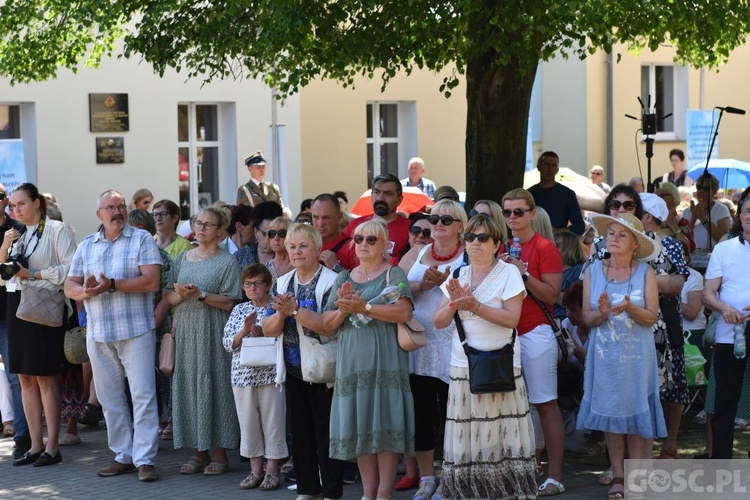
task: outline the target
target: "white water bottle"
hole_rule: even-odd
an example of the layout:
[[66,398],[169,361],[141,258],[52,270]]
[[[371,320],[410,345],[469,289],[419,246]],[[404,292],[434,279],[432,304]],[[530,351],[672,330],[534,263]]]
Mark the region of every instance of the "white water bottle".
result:
[[[392,285],[385,288],[383,290],[380,294],[369,301],[368,303],[372,305],[394,304],[401,296],[401,291],[406,289],[406,284],[402,282],[397,285]],[[369,323],[372,319],[371,317],[360,313],[350,316],[350,321],[356,328],[360,328]]]
[[746,357],[746,348],[745,327],[745,323],[741,322],[733,325],[734,337],[734,356],[738,359],[742,359]]

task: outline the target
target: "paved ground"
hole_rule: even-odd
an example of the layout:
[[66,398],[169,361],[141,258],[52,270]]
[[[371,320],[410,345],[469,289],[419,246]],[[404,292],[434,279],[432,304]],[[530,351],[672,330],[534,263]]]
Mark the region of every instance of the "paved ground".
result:
[[[27,499],[39,498],[89,500],[105,498],[147,498],[152,499],[165,498],[185,500],[215,498],[249,498],[263,500],[287,499],[294,500],[296,493],[285,488],[292,483],[282,482],[284,486],[272,492],[244,491],[238,488],[239,483],[249,471],[249,464],[240,462],[236,451],[230,455],[231,470],[222,476],[185,476],[178,473],[179,466],[189,458],[189,452],[172,449],[172,441],[161,441],[157,468],[162,479],[153,483],[140,483],[135,474],[105,478],[98,477],[94,471],[110,462],[113,456],[106,446],[106,430],[81,426],[82,444],[62,448],[63,460],[61,464],[40,468],[30,466],[12,467],[12,439],[0,439],[0,498]],[[576,499],[601,499],[606,495],[607,487],[599,486],[596,480],[600,467],[567,462],[565,466],[567,493],[559,498]],[[360,500],[362,493],[360,481],[353,485],[344,485],[344,500]],[[395,494],[394,499],[410,499],[414,491]]]

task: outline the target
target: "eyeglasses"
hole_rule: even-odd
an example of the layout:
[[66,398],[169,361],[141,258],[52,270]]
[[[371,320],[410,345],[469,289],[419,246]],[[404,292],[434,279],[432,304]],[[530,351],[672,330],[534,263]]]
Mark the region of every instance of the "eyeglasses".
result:
[[218,227],[218,224],[208,222],[194,221],[193,226],[197,229],[210,230],[215,228]]
[[269,239],[273,239],[277,236],[282,239],[286,237],[287,235],[287,230],[285,229],[281,229],[277,230],[268,230],[267,232],[267,236]]
[[622,207],[623,209],[628,211],[635,210],[636,206],[635,202],[630,200],[622,202],[618,200],[611,200],[609,203],[609,208],[612,210],[618,210]]
[[366,241],[368,245],[375,245],[378,239],[376,236],[368,236],[366,237],[360,234],[358,234],[353,236],[353,240],[355,244],[359,245],[360,244],[364,241]]
[[6,193],[4,192],[0,192],[0,200],[1,200],[5,199],[6,195]]
[[471,243],[476,239],[481,243],[485,243],[491,239],[491,235],[484,233],[475,234],[477,233],[466,232],[464,236],[465,241]]
[[100,209],[105,211],[111,214],[111,213],[115,213],[117,211],[122,212],[126,212],[127,208],[127,204],[122,204],[118,205],[114,205],[110,206],[102,207]]
[[430,238],[431,234],[431,229],[429,228],[425,228],[423,229],[417,226],[412,226],[409,231],[413,236],[417,237],[421,234],[424,238]]
[[264,281],[244,281],[241,285],[245,288],[260,288],[265,285],[267,285],[268,284]]
[[437,225],[439,221],[445,226],[449,226],[454,222],[460,220],[449,215],[444,215],[440,216],[435,214],[432,215],[428,216],[428,222],[432,225]]
[[169,217],[169,212],[152,212],[152,217],[153,215],[154,219],[159,219]]
[[490,215],[484,212],[478,212],[477,210],[473,209],[472,209],[468,212],[469,218],[479,215],[485,218],[489,218],[491,216]]
[[516,208],[512,210],[508,209],[504,209],[503,208],[502,213],[505,218],[509,218],[512,214],[519,218],[524,216],[526,212],[531,212],[532,210],[533,209],[528,209]]

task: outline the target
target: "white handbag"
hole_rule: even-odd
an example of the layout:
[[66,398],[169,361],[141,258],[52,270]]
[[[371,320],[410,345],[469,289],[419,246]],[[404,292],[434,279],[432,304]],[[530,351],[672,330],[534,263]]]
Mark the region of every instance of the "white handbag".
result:
[[276,365],[277,357],[277,345],[278,339],[271,337],[244,337],[242,341],[240,356],[240,365],[247,367],[259,367],[263,366]]

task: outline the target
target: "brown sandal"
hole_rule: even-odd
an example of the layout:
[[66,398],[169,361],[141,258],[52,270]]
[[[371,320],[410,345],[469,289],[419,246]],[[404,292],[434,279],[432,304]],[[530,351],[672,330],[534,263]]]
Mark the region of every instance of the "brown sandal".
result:
[[[611,483],[611,487],[607,495],[608,500],[624,500],[624,477],[614,477]],[[618,491],[612,491],[616,489]]]
[[263,491],[268,491],[277,489],[279,486],[279,475],[274,476],[267,473],[264,478],[262,483],[260,484],[259,489]]

